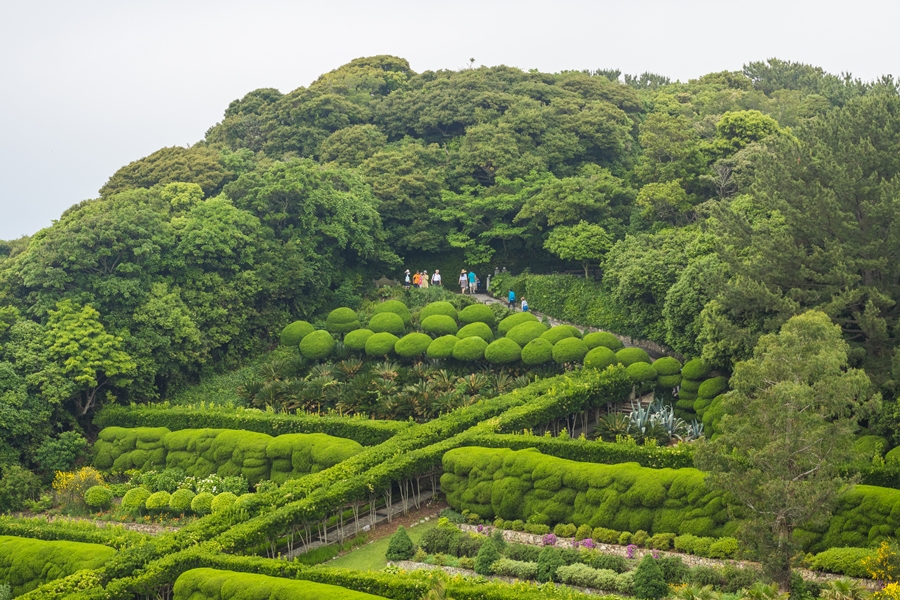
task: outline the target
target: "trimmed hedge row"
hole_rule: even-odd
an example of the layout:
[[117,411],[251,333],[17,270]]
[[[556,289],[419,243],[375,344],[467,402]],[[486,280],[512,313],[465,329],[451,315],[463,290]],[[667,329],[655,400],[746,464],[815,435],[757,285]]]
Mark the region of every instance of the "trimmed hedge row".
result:
[[273,436],[288,433],[322,433],[337,437],[354,440],[365,446],[375,445],[384,442],[400,431],[407,429],[411,424],[404,421],[372,420],[360,417],[320,416],[266,412],[260,410],[215,406],[171,406],[165,403],[150,405],[108,406],[101,410],[94,420],[94,424],[101,429],[112,426],[131,427],[159,427],[174,430],[201,428],[238,429],[263,433]]
[[215,473],[221,476],[243,475],[251,484],[270,478],[278,483],[328,468],[361,451],[363,447],[356,441],[320,434],[286,434],[275,437],[251,431],[224,429],[184,429],[172,432],[164,428],[136,428],[108,427],[100,432],[94,447],[94,466],[99,469],[123,472],[133,468],[145,470],[155,467],[181,468],[190,476],[202,477]]
[[83,569],[95,569],[100,567],[117,554],[115,550],[104,545],[66,541],[49,541],[7,536],[0,536],[0,580],[9,584],[12,590],[13,596],[21,595],[48,582],[68,576]]
[[331,600],[372,600],[384,597],[350,590],[333,585],[279,578],[261,575],[205,568],[199,568],[184,572],[175,582],[173,600],[227,600],[231,599],[250,600]]
[[49,541],[69,541],[103,545],[118,549],[138,545],[149,540],[151,536],[117,526],[98,527],[92,524],[78,521],[57,520],[51,521],[41,518],[17,518],[9,516],[0,516],[0,536],[11,536]]

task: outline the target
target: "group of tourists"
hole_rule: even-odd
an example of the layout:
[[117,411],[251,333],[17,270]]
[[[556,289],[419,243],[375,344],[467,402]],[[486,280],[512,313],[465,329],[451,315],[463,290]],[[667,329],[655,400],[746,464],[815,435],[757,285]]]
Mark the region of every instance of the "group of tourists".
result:
[[476,294],[480,281],[474,271],[467,271],[463,268],[458,279],[462,294]]
[[413,274],[407,269],[404,275],[403,285],[407,290],[411,287],[418,288],[427,288],[431,286],[441,287],[442,283],[442,278],[439,270],[436,269],[430,277],[428,271],[417,271]]

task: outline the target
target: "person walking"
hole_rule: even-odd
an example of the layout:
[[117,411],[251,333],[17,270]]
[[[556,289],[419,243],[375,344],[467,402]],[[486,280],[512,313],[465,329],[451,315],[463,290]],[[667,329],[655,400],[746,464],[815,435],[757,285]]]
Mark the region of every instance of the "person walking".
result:
[[421,286],[421,279],[422,281],[421,273],[417,271],[414,275],[413,278],[413,284],[415,288],[420,288]]
[[522,312],[527,312],[529,311],[529,307],[526,299],[523,298],[521,302],[521,308]]
[[508,294],[508,309],[515,311],[516,306],[516,297],[515,292],[511,289],[509,289]]
[[431,283],[433,286],[440,287],[442,285],[440,272],[437,268],[432,275],[431,279]]
[[477,290],[477,277],[474,271],[469,271],[467,276],[470,294],[474,295]]
[[407,290],[409,290],[412,282],[411,277],[410,270],[406,269],[404,276],[404,280],[403,287]]
[[427,270],[425,270],[422,274],[421,283],[421,287],[424,288],[428,288],[429,286],[429,276]]
[[466,294],[468,286],[468,280],[465,269],[463,269],[460,274],[459,279],[459,283],[461,290],[461,294]]

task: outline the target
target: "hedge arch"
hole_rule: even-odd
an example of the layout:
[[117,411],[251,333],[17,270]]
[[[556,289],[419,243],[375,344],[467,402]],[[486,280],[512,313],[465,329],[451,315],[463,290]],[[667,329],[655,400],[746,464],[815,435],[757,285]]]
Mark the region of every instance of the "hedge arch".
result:
[[540,337],[549,341],[554,344],[563,339],[574,337],[576,337],[571,330],[570,326],[562,325],[552,327],[540,335]]
[[441,359],[450,358],[453,354],[453,350],[456,344],[460,341],[458,337],[451,335],[446,335],[433,340],[429,345],[427,349],[427,357],[434,359]]
[[394,350],[400,357],[409,358],[425,354],[428,348],[433,341],[431,337],[423,333],[411,333],[398,340],[395,344]]
[[601,370],[605,369],[609,366],[619,364],[619,361],[614,352],[610,349],[604,346],[598,346],[588,351],[584,358],[584,364],[585,368],[591,368]]
[[501,335],[505,335],[514,327],[523,323],[536,322],[540,322],[531,312],[520,312],[509,316],[500,321],[498,325],[498,331]]
[[647,352],[639,348],[624,348],[616,352],[616,355],[620,362],[627,367],[637,362],[643,362],[650,365],[652,362]]
[[402,302],[398,300],[390,300],[377,304],[373,310],[373,315],[384,314],[395,314],[400,317],[405,325],[408,325],[411,321],[411,314],[407,306]]
[[521,359],[523,363],[530,366],[534,366],[546,363],[552,360],[552,354],[553,344],[546,340],[541,338],[537,338],[525,345],[521,353]]
[[488,345],[482,338],[473,336],[458,341],[454,346],[452,353],[454,359],[462,361],[475,361],[484,358],[484,352]]
[[494,338],[491,328],[486,323],[480,322],[475,322],[463,326],[456,334],[457,337],[461,339],[475,336],[480,337],[490,344]]
[[369,329],[357,329],[346,334],[343,341],[344,345],[351,350],[360,352],[365,350],[365,342],[375,333]]
[[402,317],[392,312],[383,312],[373,315],[369,322],[369,329],[376,333],[390,333],[398,336],[403,334],[405,330],[405,324]]
[[365,344],[365,351],[368,356],[385,356],[393,352],[395,346],[399,338],[391,333],[387,332],[381,332],[374,334],[368,338]]
[[643,362],[634,362],[626,368],[626,374],[633,383],[638,384],[645,384],[656,381],[658,377],[658,373],[650,364]]
[[433,315],[443,315],[448,316],[455,320],[458,318],[458,312],[454,306],[450,303],[445,301],[439,301],[428,304],[420,311],[419,316],[420,321],[425,319]]
[[326,318],[326,329],[330,332],[334,333],[345,334],[361,327],[358,316],[352,309],[345,307],[333,309]]
[[712,368],[707,362],[702,359],[699,358],[688,361],[683,367],[681,372],[683,379],[696,380],[702,380],[709,374]]
[[662,357],[652,362],[652,365],[657,372],[659,376],[667,376],[680,375],[682,366],[680,362],[675,358],[665,356],[667,357]]
[[492,310],[486,305],[478,303],[467,306],[458,313],[458,318],[461,323],[467,324],[479,322],[484,323],[492,327],[496,322],[496,318]]
[[305,357],[311,360],[320,360],[329,356],[334,349],[335,340],[329,332],[323,330],[319,330],[306,335],[301,341],[299,346],[301,354]]
[[588,352],[590,350],[583,340],[573,337],[569,337],[561,340],[553,345],[552,354],[553,360],[559,364],[563,364],[582,361]]
[[424,332],[437,336],[452,335],[456,334],[458,330],[458,326],[455,320],[449,316],[445,315],[432,315],[422,320],[421,325]]
[[727,390],[728,384],[728,377],[715,377],[705,380],[699,387],[697,391],[698,397],[710,400],[723,393]]
[[509,338],[500,338],[486,346],[484,353],[484,357],[489,363],[501,365],[513,363],[520,360],[522,351],[521,347]]
[[305,336],[315,330],[314,326],[306,321],[298,320],[286,326],[282,331],[280,337],[280,343],[284,346],[292,346],[296,347]]
[[531,341],[540,337],[548,330],[546,326],[541,323],[536,321],[532,321],[519,324],[512,328],[504,336],[513,341],[521,347],[523,347]]

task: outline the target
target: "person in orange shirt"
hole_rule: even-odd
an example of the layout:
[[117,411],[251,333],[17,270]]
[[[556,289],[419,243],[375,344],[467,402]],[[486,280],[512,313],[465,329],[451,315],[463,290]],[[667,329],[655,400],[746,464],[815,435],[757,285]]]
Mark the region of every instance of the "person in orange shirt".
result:
[[415,288],[419,288],[421,283],[421,275],[418,271],[414,274],[413,279],[413,284]]

